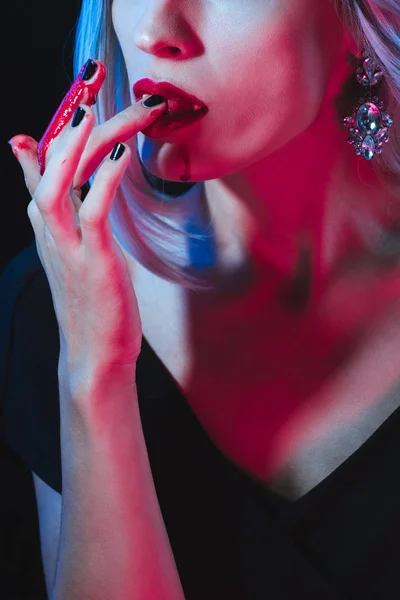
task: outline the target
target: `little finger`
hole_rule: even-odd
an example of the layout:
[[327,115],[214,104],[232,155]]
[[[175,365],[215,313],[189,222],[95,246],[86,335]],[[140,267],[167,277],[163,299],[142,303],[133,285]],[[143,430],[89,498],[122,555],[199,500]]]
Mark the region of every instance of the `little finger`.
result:
[[12,137],[9,142],[14,155],[18,161],[23,171],[26,186],[31,196],[33,196],[41,179],[36,153],[37,143],[33,138],[27,135],[22,134]]
[[79,218],[83,243],[86,248],[95,255],[106,254],[109,258],[113,253],[114,239],[111,224],[108,218],[115,196],[118,187],[129,163],[131,152],[129,146],[118,142],[111,153],[104,161],[97,172],[90,190],[79,212]]

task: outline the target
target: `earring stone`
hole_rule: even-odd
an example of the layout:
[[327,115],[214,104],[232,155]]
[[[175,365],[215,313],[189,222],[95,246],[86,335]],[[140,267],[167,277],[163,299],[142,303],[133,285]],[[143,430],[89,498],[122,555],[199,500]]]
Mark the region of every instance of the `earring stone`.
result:
[[353,114],[343,119],[343,123],[349,130],[350,136],[346,141],[354,146],[355,155],[362,155],[365,159],[370,160],[377,154],[381,154],[383,145],[389,141],[388,130],[393,124],[393,119],[389,114],[384,111],[384,104],[377,95],[371,97],[371,87],[381,82],[383,78],[383,71],[369,55],[367,51],[363,50],[362,55],[364,59],[362,67],[358,68],[356,73],[358,82],[365,88],[370,88],[363,97],[358,100],[354,108]]

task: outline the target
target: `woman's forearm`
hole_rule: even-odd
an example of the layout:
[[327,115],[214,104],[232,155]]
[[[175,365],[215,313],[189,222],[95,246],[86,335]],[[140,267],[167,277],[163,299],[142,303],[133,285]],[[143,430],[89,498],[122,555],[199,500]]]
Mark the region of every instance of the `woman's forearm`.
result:
[[141,424],[135,382],[104,372],[90,391],[80,393],[81,398],[74,398],[60,385],[61,452],[62,464],[62,517],[56,574],[51,600],[184,600],[183,592],[155,491]]

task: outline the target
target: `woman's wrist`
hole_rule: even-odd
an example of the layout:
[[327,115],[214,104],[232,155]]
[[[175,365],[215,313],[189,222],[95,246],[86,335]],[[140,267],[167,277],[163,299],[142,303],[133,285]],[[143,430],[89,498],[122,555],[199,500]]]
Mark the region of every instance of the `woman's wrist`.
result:
[[75,405],[83,416],[89,416],[93,410],[115,410],[115,407],[123,398],[125,402],[132,402],[137,405],[136,382],[136,364],[122,364],[114,363],[111,359],[107,364],[88,360],[82,366],[72,365],[60,355],[58,374],[61,395],[68,398],[66,401]]

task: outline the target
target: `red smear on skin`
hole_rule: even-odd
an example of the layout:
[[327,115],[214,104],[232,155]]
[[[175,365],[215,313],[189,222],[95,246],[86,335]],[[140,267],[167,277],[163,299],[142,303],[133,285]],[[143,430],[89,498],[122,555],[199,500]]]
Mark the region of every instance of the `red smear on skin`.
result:
[[85,81],[81,79],[86,64],[83,66],[76,79],[72,84],[56,112],[38,144],[37,149],[37,156],[40,169],[40,174],[43,175],[45,168],[47,150],[56,137],[57,137],[72,118],[79,104],[84,103],[90,106],[96,102],[97,95],[106,77],[106,70],[104,64],[97,60],[94,61],[99,65],[93,80]]
[[9,140],[13,153],[17,160],[19,160],[19,151],[28,151],[32,150],[33,145],[31,140],[25,136],[19,135],[20,136],[15,136]]
[[17,142],[16,148],[18,148],[20,150],[30,150],[32,146],[31,142],[29,142],[25,140],[18,143]]

